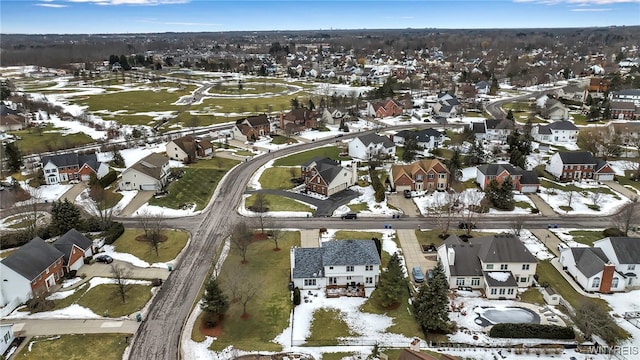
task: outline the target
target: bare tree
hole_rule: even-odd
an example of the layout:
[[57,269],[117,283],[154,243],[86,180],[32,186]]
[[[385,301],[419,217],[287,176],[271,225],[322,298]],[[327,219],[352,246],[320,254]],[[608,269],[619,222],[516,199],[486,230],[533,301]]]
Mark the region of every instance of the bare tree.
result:
[[569,191],[565,191],[562,196],[567,202],[567,206],[570,208],[572,207],[572,203],[576,195],[576,191],[572,190],[567,190]]
[[241,220],[233,225],[230,232],[230,237],[231,243],[239,252],[242,257],[242,263],[244,264],[248,263],[246,258],[249,247],[252,242],[253,238],[253,231],[245,221]]
[[150,227],[148,233],[146,237],[151,247],[155,250],[156,256],[158,256],[159,245],[163,238],[162,234],[163,228],[163,223],[164,219],[161,214],[155,214],[150,217]]
[[111,222],[113,214],[114,208],[109,206],[109,196],[108,191],[104,189],[101,185],[96,183],[91,187],[89,191],[89,195],[93,201],[89,202],[91,211],[98,216],[100,224],[103,229]]
[[640,214],[636,208],[637,202],[637,198],[630,203],[624,205],[620,211],[612,217],[612,225],[616,228],[623,232],[626,237],[633,223],[637,223],[640,219]]
[[519,237],[522,230],[525,226],[526,220],[525,216],[515,216],[511,221],[510,223],[511,229],[514,235]]
[[252,207],[253,211],[257,212],[261,231],[261,235],[265,233],[265,221],[266,213],[270,204],[269,200],[267,198],[265,193],[261,192],[256,192],[254,197],[254,201]]
[[597,188],[592,191],[590,191],[589,196],[590,199],[594,208],[599,206],[598,204],[602,198],[603,194],[600,189],[601,188]]
[[255,277],[251,277],[247,275],[245,269],[245,273],[240,276],[242,280],[239,285],[238,292],[238,301],[242,304],[243,308],[243,312],[242,317],[244,318],[248,317],[247,308],[248,303],[258,296],[261,287],[257,282]]
[[151,212],[146,209],[139,212],[139,216],[138,218],[140,227],[144,230],[145,238],[148,238],[150,229],[151,229],[152,216]]
[[462,213],[463,220],[467,225],[465,229],[465,235],[469,237],[473,227],[472,224],[474,224],[480,216],[485,210],[482,200],[484,199],[484,193],[480,191],[467,191],[462,194],[461,201],[464,205]]
[[451,227],[452,217],[460,211],[460,201],[461,193],[451,192],[447,192],[445,196],[441,197],[436,197],[434,202],[428,207],[426,209],[428,216],[434,218],[436,224],[441,231],[441,238],[447,235]]
[[276,222],[272,222],[269,226],[268,234],[269,238],[274,244],[274,250],[280,250],[279,246],[279,242],[284,236],[284,232],[280,224]]
[[230,302],[233,303],[237,302],[239,299],[240,291],[240,287],[244,279],[241,276],[243,272],[234,271],[230,271],[224,273],[220,276],[221,282],[225,287],[231,294]]
[[129,280],[132,272],[119,265],[115,264],[111,264],[111,273],[117,287],[116,293],[121,299],[124,304],[126,301],[126,296],[130,289],[132,285]]

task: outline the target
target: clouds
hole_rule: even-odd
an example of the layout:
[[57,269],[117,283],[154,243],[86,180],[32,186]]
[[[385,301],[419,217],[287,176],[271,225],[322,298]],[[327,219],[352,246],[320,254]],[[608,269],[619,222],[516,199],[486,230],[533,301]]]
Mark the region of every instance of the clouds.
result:
[[563,4],[567,6],[571,12],[603,12],[612,11],[613,9],[609,7],[592,7],[595,6],[607,5],[626,4],[631,4],[635,3],[640,4],[640,0],[512,0],[516,3],[528,3],[533,4],[548,5],[550,6]]

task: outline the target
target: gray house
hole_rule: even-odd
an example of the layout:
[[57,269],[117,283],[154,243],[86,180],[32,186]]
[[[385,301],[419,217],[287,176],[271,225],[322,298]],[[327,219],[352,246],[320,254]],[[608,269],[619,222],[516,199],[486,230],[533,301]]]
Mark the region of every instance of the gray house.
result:
[[122,176],[119,185],[120,190],[149,190],[156,191],[160,190],[167,185],[170,172],[169,162],[169,158],[157,153],[152,153],[134,164],[122,172]]

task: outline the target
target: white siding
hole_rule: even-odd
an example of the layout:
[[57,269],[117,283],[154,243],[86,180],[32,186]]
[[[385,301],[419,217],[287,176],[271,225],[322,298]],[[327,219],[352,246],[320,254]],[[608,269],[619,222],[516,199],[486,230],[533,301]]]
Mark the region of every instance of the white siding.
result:
[[550,159],[548,164],[546,165],[545,170],[549,172],[551,174],[559,178],[561,177],[563,170],[563,164],[561,159],[559,153],[555,153]]
[[26,302],[32,296],[31,282],[10,268],[1,263],[0,264],[0,305],[4,306],[17,299],[17,304]]

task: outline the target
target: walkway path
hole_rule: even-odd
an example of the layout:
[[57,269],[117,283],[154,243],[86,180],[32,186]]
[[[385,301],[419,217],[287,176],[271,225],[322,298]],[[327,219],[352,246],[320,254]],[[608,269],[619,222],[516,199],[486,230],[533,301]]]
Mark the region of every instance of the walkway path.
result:
[[[420,266],[426,274],[426,269],[433,269],[437,264],[436,257],[436,253],[428,254],[423,253],[420,245],[413,229],[399,229],[396,231],[405,260],[405,265],[409,274],[414,266]],[[431,257],[428,260],[427,256]]]
[[575,281],[568,273],[562,270],[562,266],[559,261],[559,258],[553,258],[550,262],[555,268],[565,279],[574,289],[575,291],[584,296],[592,298],[600,298],[599,294],[591,294],[584,291]]
[[638,199],[639,198],[638,193],[633,190],[626,187],[614,181],[603,181],[602,183],[608,186],[612,189],[620,193],[626,197],[632,200]]
[[546,202],[542,200],[539,195],[535,194],[528,194],[529,198],[533,201],[536,207],[540,212],[541,215],[546,216],[553,216],[557,215],[553,209]]
[[12,319],[10,320],[2,320],[0,323],[7,324],[13,324],[13,330],[16,335],[25,336],[55,335],[66,334],[106,333],[115,333],[132,334],[137,331],[139,324],[136,320],[114,319]]
[[558,248],[559,244],[563,242],[553,233],[553,232],[547,229],[538,229],[528,228],[528,230],[544,244],[549,250],[551,252],[556,256],[560,255]]
[[131,274],[127,276],[127,278],[138,279],[152,279],[159,278],[165,280],[169,277],[170,273],[167,267],[152,267],[144,268],[135,266],[128,262],[124,261],[114,260],[113,264],[107,264],[95,262],[89,265],[83,265],[77,273],[86,275],[85,281],[93,277],[113,277],[111,265],[117,265],[123,268]]

